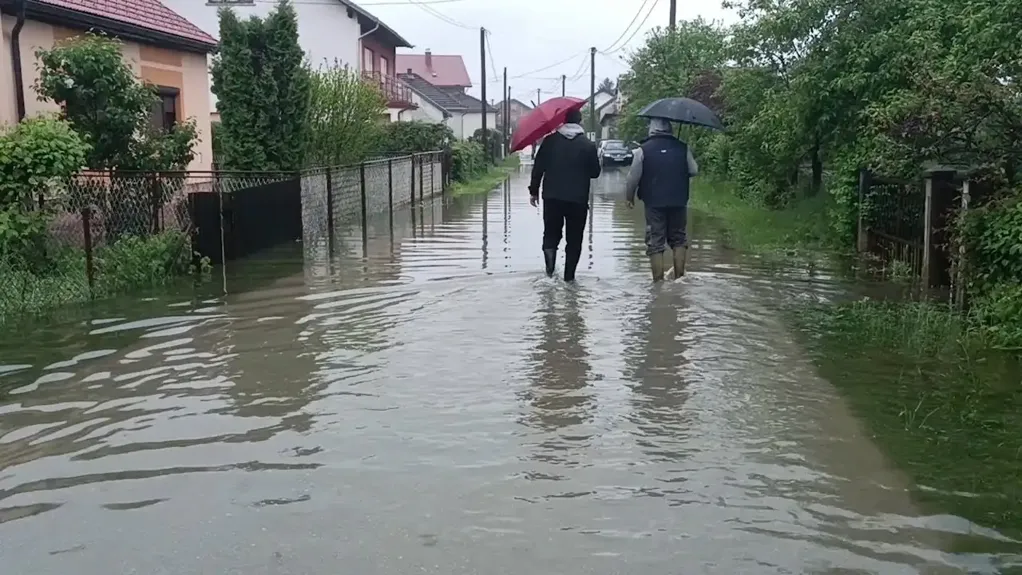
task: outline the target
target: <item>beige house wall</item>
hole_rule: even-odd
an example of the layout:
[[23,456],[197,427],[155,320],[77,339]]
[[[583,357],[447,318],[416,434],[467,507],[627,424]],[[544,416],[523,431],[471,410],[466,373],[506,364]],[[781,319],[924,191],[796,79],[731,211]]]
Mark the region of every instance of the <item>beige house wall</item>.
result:
[[[170,50],[126,41],[121,45],[125,60],[137,77],[144,81],[178,90],[178,119],[195,119],[199,139],[195,149],[195,158],[189,166],[190,170],[210,170],[212,163],[212,150],[210,120],[209,83],[206,55]],[[51,49],[57,42],[78,36],[84,32],[29,20],[25,24],[21,33],[21,61],[26,94],[26,112],[29,117],[43,113],[54,112],[59,109],[55,103],[40,101],[33,87],[39,76],[36,51]],[[10,124],[17,121],[16,101],[13,89],[13,66],[10,51],[12,30],[15,23],[15,17],[4,15],[2,19],[2,45],[0,49],[0,124]]]

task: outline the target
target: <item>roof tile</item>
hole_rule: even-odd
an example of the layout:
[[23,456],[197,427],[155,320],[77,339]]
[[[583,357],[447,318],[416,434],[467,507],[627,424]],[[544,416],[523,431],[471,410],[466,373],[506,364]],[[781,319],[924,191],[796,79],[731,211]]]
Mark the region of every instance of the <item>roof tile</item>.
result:
[[421,77],[431,84],[438,86],[472,87],[472,83],[463,59],[458,55],[443,55],[431,54],[431,68],[426,65],[426,54],[396,54],[396,68],[399,73],[405,73],[410,69],[415,74]]
[[37,0],[42,3],[83,13],[93,15],[186,39],[216,45],[216,40],[186,19],[164,5],[158,0]]

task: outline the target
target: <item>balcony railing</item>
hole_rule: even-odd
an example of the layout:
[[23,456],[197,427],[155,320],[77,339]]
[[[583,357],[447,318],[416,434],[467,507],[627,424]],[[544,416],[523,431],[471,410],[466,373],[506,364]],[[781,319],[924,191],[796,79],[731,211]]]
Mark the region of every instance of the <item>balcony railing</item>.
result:
[[364,80],[371,82],[379,88],[387,101],[388,105],[392,107],[399,106],[413,106],[412,93],[411,89],[397,78],[377,72],[363,71],[363,76]]

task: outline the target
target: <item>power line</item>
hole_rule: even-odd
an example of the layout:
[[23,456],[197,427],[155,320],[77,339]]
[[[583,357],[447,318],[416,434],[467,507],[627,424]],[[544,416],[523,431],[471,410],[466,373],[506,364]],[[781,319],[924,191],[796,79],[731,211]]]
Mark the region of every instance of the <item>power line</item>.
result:
[[565,59],[543,67],[529,71],[527,72],[513,77],[513,79],[517,79],[526,77],[539,72],[545,71],[568,62],[577,57],[579,53],[575,53]]
[[632,33],[627,40],[617,48],[611,51],[603,51],[610,55],[623,50],[628,44],[639,32],[648,20],[652,13],[656,8],[659,3],[659,0],[653,0],[653,3],[640,24]]
[[632,19],[616,40],[609,46],[603,50],[604,52],[612,50],[617,43],[627,34],[629,30],[636,21],[643,10],[649,2],[649,0],[643,0],[643,3],[639,7]]
[[501,81],[501,78],[498,76],[494,58],[492,52],[492,43],[490,40],[492,34],[490,30],[486,30],[486,47],[490,63],[492,74],[493,72],[494,81]]
[[477,30],[478,28],[464,24],[442,13],[428,5],[428,0],[407,0],[411,4],[418,7],[429,14],[452,26],[470,30]]
[[587,66],[589,62],[588,56],[584,55],[580,64],[576,71],[569,79],[573,82],[579,80],[582,76],[584,74],[588,71]]

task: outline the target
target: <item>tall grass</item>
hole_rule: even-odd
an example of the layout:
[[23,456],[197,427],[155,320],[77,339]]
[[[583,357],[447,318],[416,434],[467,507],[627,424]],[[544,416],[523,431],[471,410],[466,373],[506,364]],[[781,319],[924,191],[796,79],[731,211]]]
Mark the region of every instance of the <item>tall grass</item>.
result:
[[725,241],[728,247],[753,252],[781,252],[816,251],[838,247],[827,217],[828,197],[825,193],[795,201],[779,209],[772,209],[751,203],[740,196],[734,184],[710,178],[696,178],[693,182],[689,208],[709,214],[719,219],[725,226]]
[[922,358],[958,353],[963,345],[969,345],[974,336],[964,319],[947,305],[930,302],[882,302],[867,299],[843,305],[803,308],[797,312],[800,322],[809,329],[842,340],[849,345],[867,345],[871,347],[896,348],[907,356]]

